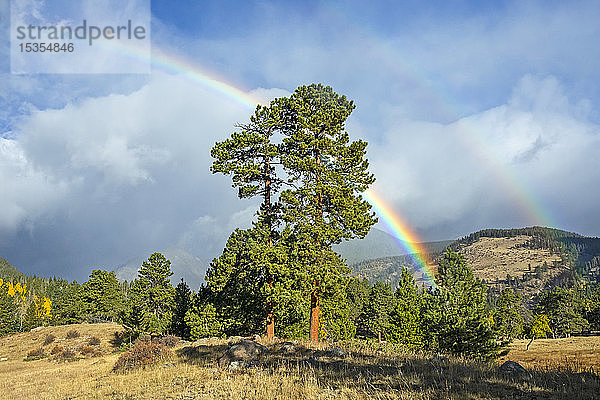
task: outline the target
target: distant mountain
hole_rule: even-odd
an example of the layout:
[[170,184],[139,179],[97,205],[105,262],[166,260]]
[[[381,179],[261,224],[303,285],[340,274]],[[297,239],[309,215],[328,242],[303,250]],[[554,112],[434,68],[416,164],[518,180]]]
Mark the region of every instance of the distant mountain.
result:
[[25,277],[25,275],[19,271],[6,260],[0,257],[0,278],[14,280],[20,279]]
[[[340,253],[344,259],[346,259],[349,265],[353,265],[366,260],[388,257],[406,255],[407,253],[404,247],[399,244],[398,240],[391,235],[379,229],[372,228],[367,236],[363,239],[358,239],[344,242],[338,245],[334,246],[334,250]],[[454,241],[427,242],[422,244],[430,251],[436,252],[443,250]]]
[[406,251],[402,248],[394,237],[383,231],[373,227],[364,239],[359,239],[343,242],[341,244],[334,246],[334,250],[341,254],[342,257],[347,260],[349,265],[355,264],[365,260],[406,254]]
[[[182,277],[191,289],[197,290],[203,282],[209,263],[195,256],[180,248],[170,248],[163,251],[158,251],[171,261],[171,269],[174,273],[170,279],[173,285],[177,285],[180,281]],[[140,256],[117,268],[115,272],[119,280],[123,280],[132,281],[137,277],[137,273],[143,261],[148,260],[149,255]]]
[[[421,267],[412,254],[405,254],[397,256],[380,257],[351,264],[354,276],[366,278],[372,283],[378,281],[385,282],[395,289],[401,277],[402,266],[408,268],[413,274],[417,283],[429,286],[430,284]],[[423,256],[427,260],[436,260],[443,251],[455,241],[449,240],[448,241],[426,242],[419,246],[428,252]]]

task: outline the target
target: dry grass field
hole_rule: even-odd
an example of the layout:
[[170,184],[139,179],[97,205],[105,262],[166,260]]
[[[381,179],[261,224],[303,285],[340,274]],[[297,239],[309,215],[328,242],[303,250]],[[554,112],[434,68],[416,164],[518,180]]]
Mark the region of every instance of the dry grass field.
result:
[[[185,342],[174,348],[173,357],[156,365],[122,374],[111,372],[119,355],[111,344],[112,336],[122,328],[116,324],[78,325],[44,328],[37,331],[0,338],[0,358],[8,358],[0,363],[0,398],[16,399],[246,399],[592,399],[600,397],[600,381],[597,376],[569,371],[543,368],[543,363],[530,362],[517,350],[522,343],[516,343],[509,357],[535,368],[526,376],[507,375],[498,371],[498,364],[487,364],[452,358],[448,359],[404,352],[395,346],[361,342],[343,344],[344,355],[322,355],[334,345],[323,343],[316,345],[305,342],[296,343],[292,352],[281,353],[281,341],[261,341],[269,350],[253,367],[234,370],[218,367],[216,360],[228,348],[227,341],[216,339],[193,344]],[[71,361],[54,360],[52,356],[32,361],[23,361],[29,350],[41,347],[48,349],[58,344],[78,349],[85,345],[93,335],[100,339],[100,351],[85,357],[79,354]],[[587,343],[575,337],[575,342],[547,344],[559,351],[567,349],[588,350]],[[527,354],[543,360],[546,341],[538,340]],[[598,357],[598,338],[581,338],[594,340],[589,349]],[[53,343],[41,346],[49,333],[57,336]],[[79,338],[65,339],[69,330],[78,330]]]
[[575,337],[556,339],[541,339],[535,340],[527,351],[525,349],[529,340],[516,340],[511,344],[509,354],[501,360],[504,361],[509,359],[518,362],[527,368],[549,369],[570,369],[578,372],[594,370],[596,374],[600,373],[600,336],[591,336],[589,337]]

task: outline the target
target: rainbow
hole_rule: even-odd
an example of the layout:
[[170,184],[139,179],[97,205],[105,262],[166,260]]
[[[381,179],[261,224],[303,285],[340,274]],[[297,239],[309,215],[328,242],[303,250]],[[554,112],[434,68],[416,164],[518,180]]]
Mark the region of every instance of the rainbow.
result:
[[423,246],[419,237],[409,226],[397,212],[392,209],[382,197],[371,188],[362,193],[363,198],[369,202],[376,213],[390,230],[397,242],[413,257],[425,279],[433,286],[435,286],[434,275],[425,258],[427,251]]
[[[252,111],[261,100],[230,84],[211,76],[206,72],[182,58],[157,50],[153,50],[151,60],[144,59],[145,56],[134,47],[121,44],[116,45],[112,44],[112,49],[126,56],[151,63],[152,66],[178,75],[193,82],[204,86],[233,100],[248,109]],[[427,263],[425,256],[427,252],[419,242],[423,242],[405,221],[375,190],[371,188],[361,194],[372,205],[377,215],[381,217],[382,221],[391,231],[394,237],[402,248],[413,257],[424,278],[433,286],[435,286],[433,273]]]
[[466,118],[462,117],[466,110],[461,110],[448,90],[433,80],[424,73],[426,69],[412,61],[410,56],[402,52],[403,46],[391,40],[387,40],[378,36],[364,24],[364,15],[356,13],[352,7],[341,7],[336,3],[323,2],[320,6],[325,8],[333,16],[342,20],[345,25],[354,27],[361,30],[357,35],[369,42],[370,56],[374,58],[373,62],[383,65],[390,71],[394,71],[398,76],[410,79],[411,83],[422,90],[427,97],[431,109],[451,122],[448,126],[455,125],[458,129],[457,139],[470,154],[477,159],[490,175],[490,179],[498,183],[506,192],[526,225],[553,226],[561,226],[561,221],[557,221],[550,214],[547,206],[540,197],[531,190],[531,185],[523,179],[517,168],[503,160],[503,155],[492,145],[486,142],[484,134]]
[[[551,219],[540,202],[518,175],[509,165],[504,165],[499,154],[483,140],[482,135],[466,119],[457,119],[454,123],[458,125],[458,137],[473,156],[478,158],[496,178],[501,185],[506,188],[528,223],[536,225],[554,226]],[[153,48],[151,59],[134,47],[120,43],[116,46],[113,42],[110,47],[117,52],[179,76],[208,88],[232,100],[251,111],[263,100],[222,80],[217,78],[181,57]],[[420,243],[420,239],[409,226],[398,212],[393,209],[375,190],[370,189],[363,193],[363,197],[371,204],[384,223],[391,231],[401,247],[413,256],[425,278],[434,286],[433,273],[425,258],[427,252]],[[409,64],[404,57],[392,56],[397,51],[387,45],[373,41],[383,59],[392,65],[401,66],[402,72],[411,74],[416,83],[430,92],[446,115],[460,115],[459,110],[452,106],[452,102],[438,90],[434,90],[433,85],[424,77],[419,77],[419,69]]]
[[194,83],[199,84],[232,100],[242,106],[253,111],[258,104],[265,100],[229,84],[188,61],[182,57],[173,54],[169,54],[159,49],[152,48],[152,53],[149,59],[145,51],[131,44],[127,44],[120,41],[116,41],[105,44],[101,41],[94,45],[96,45],[108,48],[112,51],[136,61],[149,64],[152,68],[156,67],[164,71],[175,74]]

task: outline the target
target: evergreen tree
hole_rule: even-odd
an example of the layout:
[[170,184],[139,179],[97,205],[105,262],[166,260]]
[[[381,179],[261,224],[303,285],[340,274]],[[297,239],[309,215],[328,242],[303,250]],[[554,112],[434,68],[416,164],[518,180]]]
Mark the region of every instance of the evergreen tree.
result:
[[191,299],[192,293],[189,287],[182,278],[180,282],[175,289],[175,296],[174,298],[175,308],[171,325],[172,333],[182,338],[190,338],[190,329],[185,320],[186,313],[191,308]]
[[124,298],[114,271],[109,272],[104,270],[93,270],[89,277],[88,281],[83,284],[80,291],[81,305],[88,318],[114,321],[119,319],[123,310]]
[[393,343],[399,343],[410,349],[420,348],[423,344],[422,319],[423,296],[416,283],[412,274],[407,268],[403,267],[399,285],[395,293],[396,305],[392,310],[390,314],[390,321],[388,330],[386,334],[386,340]]
[[501,294],[497,300],[493,315],[496,329],[499,335],[507,341],[522,335],[524,327],[524,319],[521,313],[522,308],[521,301],[521,297],[510,288],[502,290]]
[[369,295],[369,299],[364,309],[364,314],[363,319],[366,323],[367,332],[370,337],[377,337],[380,343],[386,334],[389,326],[390,318],[390,314],[395,305],[395,300],[393,292],[391,288],[388,284],[380,282],[376,282],[372,287]]
[[348,282],[346,289],[350,317],[356,327],[357,334],[361,336],[365,336],[368,334],[366,330],[366,317],[365,308],[368,303],[371,286],[367,278],[360,279],[355,277],[351,277]]
[[345,121],[354,108],[353,102],[334,92],[331,87],[314,84],[297,88],[289,99],[282,99],[279,103],[285,128],[281,130],[284,137],[280,152],[281,161],[292,188],[282,191],[280,198],[284,208],[284,219],[296,235],[295,250],[299,262],[305,270],[311,298],[310,340],[318,340],[320,300],[328,286],[342,285],[349,270],[332,255],[331,245],[344,240],[365,236],[376,220],[370,211],[371,207],[360,195],[375,179],[368,171],[368,162],[365,158],[367,143],[359,140],[351,142],[345,128]]
[[58,325],[79,323],[84,320],[83,310],[84,308],[82,301],[81,290],[81,286],[75,281],[71,283],[65,282],[60,288],[55,291],[55,295],[53,299],[54,314],[53,323]]
[[[256,225],[251,230],[237,230],[232,233],[221,256],[213,260],[207,272],[206,280],[212,297],[212,301],[220,315],[225,333],[232,335],[246,335],[264,332],[266,319],[271,311],[275,317],[284,318],[290,303],[302,304],[301,291],[294,289],[298,279],[297,274],[292,271],[293,265],[288,259],[288,250],[283,240],[279,240],[273,245],[265,244]],[[284,323],[275,327],[278,334],[286,330],[285,324],[290,324],[289,317]],[[267,269],[272,272],[267,276]]]
[[439,264],[438,273],[436,277],[436,288],[431,290],[427,293],[424,314],[426,341],[429,348],[442,350],[457,355],[463,355],[478,359],[489,359],[497,357],[501,346],[497,343],[496,333],[493,328],[493,319],[487,305],[486,295],[487,289],[483,283],[474,277],[471,269],[461,255],[448,249]]
[[[258,196],[262,197],[259,222],[261,229],[257,229],[255,233],[261,233],[260,240],[263,246],[256,246],[253,252],[264,251],[262,258],[266,260],[271,252],[269,248],[275,245],[277,238],[276,228],[279,222],[277,215],[278,206],[272,202],[283,181],[276,174],[275,165],[278,164],[279,146],[272,143],[272,137],[282,126],[279,109],[276,101],[272,101],[269,107],[258,105],[249,124],[238,125],[240,132],[234,132],[230,138],[215,144],[211,151],[211,155],[215,159],[211,168],[212,173],[221,173],[232,176],[233,186],[238,188],[238,197],[243,198]],[[266,326],[267,336],[273,338],[275,330],[274,310],[276,306],[271,295],[266,297]],[[277,284],[274,271],[270,267],[273,263],[267,262],[262,265],[264,269],[262,273],[271,289]]]
[[575,295],[574,291],[561,287],[554,287],[553,289],[542,293],[539,298],[537,308],[537,313],[546,315],[549,319],[549,325],[552,330],[553,336],[569,336],[573,334],[579,333],[588,328],[589,324],[583,317],[583,304],[580,298]]
[[351,306],[347,296],[347,292],[341,288],[341,290],[325,294],[322,299],[322,307],[319,324],[320,328],[319,336],[324,339],[334,341],[347,340],[353,338],[356,333],[356,326],[351,315]]
[[188,311],[186,314],[185,319],[186,324],[190,327],[190,336],[193,340],[201,338],[218,336],[222,336],[222,326],[217,314],[217,311],[213,304],[209,303],[203,303],[198,307]]
[[13,297],[8,295],[8,288],[2,284],[2,279],[0,279],[0,336],[7,335],[19,331],[19,325],[18,310]]
[[146,262],[144,261],[138,273],[138,278],[134,281],[130,290],[132,303],[131,309],[129,315],[129,321],[135,328],[152,333],[164,333],[169,330],[174,304],[174,290],[169,281],[169,277],[173,274],[170,268],[170,261],[165,258],[161,253],[153,253]]
[[223,319],[212,301],[212,294],[207,286],[202,285],[197,293],[192,293],[190,307],[185,315],[184,320],[190,331],[190,339],[196,339],[206,337],[221,336],[225,334],[224,330]]
[[588,308],[585,315],[586,319],[589,323],[592,330],[600,330],[600,284],[596,284],[589,297],[588,302]]

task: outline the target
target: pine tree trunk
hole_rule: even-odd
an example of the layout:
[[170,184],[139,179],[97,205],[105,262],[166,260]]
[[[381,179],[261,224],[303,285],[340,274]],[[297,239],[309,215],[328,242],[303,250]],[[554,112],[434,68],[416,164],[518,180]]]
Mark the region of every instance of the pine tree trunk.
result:
[[[267,315],[266,319],[267,329],[267,338],[274,338],[275,323],[274,319],[273,310],[273,306],[272,301],[268,300],[267,301],[266,307],[267,309]],[[273,283],[272,277],[269,277],[269,281],[268,284],[272,289]]]
[[378,343],[382,343],[381,335],[381,331],[379,331],[378,334]]
[[311,307],[310,330],[310,340],[314,342],[318,342],[319,338],[319,297],[315,289],[311,295]]
[[[268,247],[272,247],[273,244],[271,234],[272,234],[271,203],[271,190],[270,167],[270,161],[268,157],[265,157],[265,184],[264,205],[267,215],[267,220],[269,227]],[[266,308],[267,312],[266,322],[267,328],[267,338],[271,339],[274,338],[275,322],[273,312],[273,305],[271,300],[267,300]],[[267,279],[269,287],[273,288],[273,277],[267,270]]]

